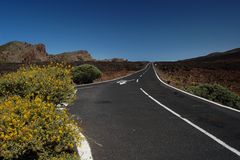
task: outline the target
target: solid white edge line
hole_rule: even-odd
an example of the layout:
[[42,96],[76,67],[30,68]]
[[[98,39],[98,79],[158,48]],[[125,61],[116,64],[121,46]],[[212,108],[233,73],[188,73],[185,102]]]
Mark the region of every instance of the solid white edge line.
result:
[[98,82],[87,84],[75,85],[75,88],[87,86],[95,85],[104,83],[111,82],[122,79],[123,78],[125,78],[132,75],[140,72],[146,69],[150,64],[149,62],[144,68],[140,70],[130,74],[124,76],[109,80]]
[[207,136],[218,143],[219,144],[232,152],[239,156],[240,156],[240,151],[239,151],[236,149],[230,146],[221,140],[205,130],[188,120],[189,119],[184,118],[180,115],[169,108],[158,101],[151,96],[145,91],[141,88],[140,89],[141,91],[151,99],[159,105],[179,118],[187,123]]
[[219,106],[230,110],[235,111],[240,113],[240,110],[224,105],[218,103],[204,98],[190,93],[175,87],[170,85],[166,83],[159,77],[153,64],[152,62],[152,66],[154,70],[155,74],[159,81],[163,83],[165,85],[176,90],[191,96],[205,101]]
[[[80,158],[80,160],[93,160],[91,149],[86,137],[78,130],[80,129],[77,129],[77,132],[79,132],[79,134],[82,139],[79,141],[75,139],[76,149],[77,147],[77,152]],[[75,128],[74,124],[73,126],[72,124],[73,129]]]
[[81,160],[93,160],[93,159],[90,146],[85,136],[80,132],[80,136],[84,139],[81,140],[79,147],[77,144],[77,148],[78,154]]

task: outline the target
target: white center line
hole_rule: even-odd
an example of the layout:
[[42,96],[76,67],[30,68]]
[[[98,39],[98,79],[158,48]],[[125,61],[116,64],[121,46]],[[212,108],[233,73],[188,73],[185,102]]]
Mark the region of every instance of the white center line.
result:
[[239,156],[240,156],[240,151],[239,151],[236,149],[230,146],[215,136],[198,126],[187,119],[182,117],[182,116],[172,110],[155,99],[151,96],[145,91],[141,88],[140,89],[141,91],[151,99],[159,105],[173,114],[187,123],[193,127],[206,135],[210,138],[212,139],[227,149]]

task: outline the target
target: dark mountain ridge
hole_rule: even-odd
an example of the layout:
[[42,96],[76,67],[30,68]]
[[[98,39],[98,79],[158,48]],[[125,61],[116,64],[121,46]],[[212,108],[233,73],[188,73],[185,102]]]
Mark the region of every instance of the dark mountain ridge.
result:
[[191,61],[206,62],[227,62],[225,61],[232,62],[240,62],[240,48],[237,48],[223,52],[214,52],[209,54],[205,56],[198,57],[184,60],[182,60],[180,61],[187,62]]

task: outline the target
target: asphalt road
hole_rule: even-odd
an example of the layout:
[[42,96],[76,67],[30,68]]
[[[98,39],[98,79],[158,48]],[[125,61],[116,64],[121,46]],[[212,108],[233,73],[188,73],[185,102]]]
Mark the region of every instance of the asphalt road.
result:
[[151,64],[145,70],[122,79],[127,81],[115,81],[96,85],[92,85],[78,88],[77,99],[73,105],[69,108],[70,112],[75,115],[79,121],[85,135],[90,144],[94,160],[229,160],[240,159],[239,153],[240,149],[240,113],[215,105],[177,91],[161,83],[156,76]]

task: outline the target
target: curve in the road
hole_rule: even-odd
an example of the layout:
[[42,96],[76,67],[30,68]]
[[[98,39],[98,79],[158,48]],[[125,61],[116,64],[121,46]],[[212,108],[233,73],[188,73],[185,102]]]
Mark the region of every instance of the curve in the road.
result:
[[[239,113],[202,100],[177,91],[173,88],[166,86],[163,82],[159,81],[152,65],[148,65],[145,69],[124,78],[124,80],[128,80],[135,79],[135,81],[131,81],[123,85],[116,84],[117,80],[86,87],[79,87],[75,104],[70,107],[70,112],[80,118],[81,125],[92,149],[94,159],[106,160],[111,159],[115,160],[130,159],[148,160],[165,159],[224,159],[239,159],[240,139],[240,128],[239,124],[240,120]],[[159,107],[160,103],[162,107]]]

